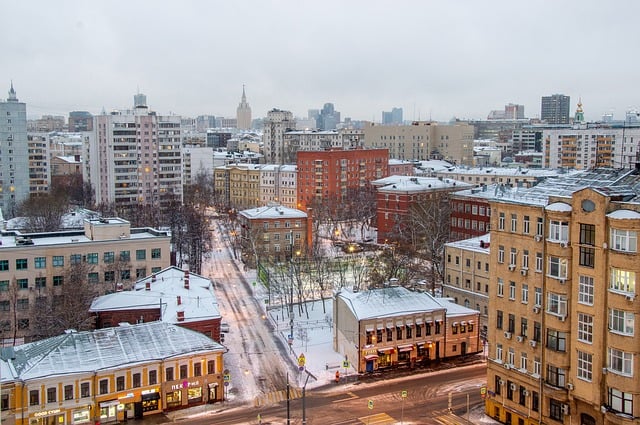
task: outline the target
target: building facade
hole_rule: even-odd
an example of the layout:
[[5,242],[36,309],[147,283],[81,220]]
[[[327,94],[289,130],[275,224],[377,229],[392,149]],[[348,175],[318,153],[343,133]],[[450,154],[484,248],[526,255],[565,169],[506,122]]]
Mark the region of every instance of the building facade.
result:
[[214,168],[214,186],[216,195],[221,202],[225,203],[227,207],[236,209],[236,210],[256,207],[262,205],[260,195],[260,186],[261,166],[256,164],[240,164],[236,163]]
[[297,168],[298,172],[297,195],[298,209],[305,210],[317,203],[322,203],[329,200],[346,201],[351,192],[369,188],[372,181],[388,176],[388,163],[389,157],[387,149],[334,149],[323,151],[302,151],[297,153]]
[[73,264],[80,262],[88,264],[87,282],[92,285],[97,295],[118,290],[120,285],[122,289],[128,288],[134,280],[162,270],[170,265],[170,237],[167,233],[149,229],[131,229],[129,222],[118,218],[84,219],[84,230],[33,234],[5,231],[0,236],[0,336],[4,345],[11,345],[30,340],[37,335],[33,323],[38,311],[39,297],[46,296],[51,291],[54,296],[62,291],[72,289],[64,286],[64,278],[68,268]]
[[121,326],[89,332],[71,332],[44,340],[15,347],[12,355],[3,355],[1,361],[3,373],[11,371],[11,378],[3,377],[3,400],[2,420],[4,424],[23,425],[121,423],[131,419],[138,419],[167,411],[223,401],[223,346],[202,334],[187,329],[161,322]]
[[540,119],[548,124],[570,124],[570,97],[562,94],[555,94],[548,96],[543,96],[541,100],[541,114]]
[[372,123],[364,127],[364,147],[371,149],[375,148],[388,150],[390,158],[403,160],[418,161],[433,159],[442,159],[458,164],[473,165],[473,151],[474,129],[471,125],[461,122],[457,122],[453,124],[444,125],[433,122],[415,122],[410,125],[376,125]]
[[248,103],[246,98],[245,89],[244,84],[242,94],[241,101],[237,109],[237,128],[241,130],[248,130],[252,128],[252,120],[251,109]]
[[492,216],[489,305],[489,343],[486,413],[504,423],[628,424],[637,422],[640,410],[636,332],[638,328],[634,317],[640,313],[637,297],[636,277],[640,271],[638,265],[637,236],[640,229],[640,212],[637,206],[640,178],[636,170],[597,169],[545,183],[518,195],[495,199],[491,202]]
[[437,299],[426,293],[414,292],[399,286],[388,287],[358,292],[352,292],[343,287],[333,298],[333,340],[334,350],[344,355],[359,373],[372,372],[403,365],[414,367],[418,365],[427,365],[434,361],[480,352],[482,346],[478,334],[478,312],[455,304],[444,299]]
[[0,101],[0,139],[4,148],[0,160],[0,208],[4,217],[9,218],[14,216],[16,206],[29,197],[30,180],[29,175],[29,150],[27,136],[26,106],[25,102],[19,102],[12,83],[6,101]]
[[145,95],[137,94],[134,110],[101,115],[94,117],[94,142],[85,146],[84,158],[85,160],[84,179],[90,183],[94,190],[97,203],[113,204],[117,207],[132,208],[140,204],[145,204],[164,208],[174,201],[182,202],[182,137],[180,116],[162,116],[148,110]]
[[260,193],[261,205],[267,205],[270,203],[278,203],[289,208],[296,208],[297,204],[297,169],[295,165],[272,165],[263,165],[260,170]]
[[284,138],[285,133],[296,128],[292,112],[277,109],[273,109],[268,112],[263,124],[263,146],[266,163],[280,165],[285,164],[288,156],[289,147],[285,145]]

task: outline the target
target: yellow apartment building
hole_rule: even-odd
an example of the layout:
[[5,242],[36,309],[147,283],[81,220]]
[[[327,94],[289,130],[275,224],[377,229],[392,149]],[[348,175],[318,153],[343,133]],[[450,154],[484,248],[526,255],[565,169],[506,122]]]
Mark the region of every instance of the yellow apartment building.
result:
[[94,286],[96,295],[127,289],[137,280],[166,268],[170,265],[170,237],[168,233],[148,228],[131,228],[128,221],[118,218],[84,219],[84,230],[79,230],[29,234],[22,234],[16,231],[1,231],[0,236],[0,337],[6,346],[29,341],[34,336],[33,319],[38,312],[36,304],[39,298],[51,293],[55,295],[65,290],[64,277],[70,266],[84,262],[88,267],[87,282]]
[[222,402],[224,395],[222,390],[224,377],[223,356],[224,347],[201,333],[162,322],[152,322],[136,325],[125,325],[88,332],[71,332],[51,338],[18,346],[2,353],[2,372],[11,371],[11,378],[2,377],[2,423],[10,425],[52,425],[114,423],[141,418],[168,410],[185,408],[200,404]]
[[488,357],[486,413],[503,423],[528,425],[539,424],[623,425],[637,423],[640,416],[640,366],[637,337],[640,329],[634,318],[640,313],[640,303],[637,298],[636,276],[640,273],[637,238],[640,227],[640,176],[637,170],[594,169],[559,179],[551,179],[529,190],[504,193],[492,200],[489,309],[489,353]]

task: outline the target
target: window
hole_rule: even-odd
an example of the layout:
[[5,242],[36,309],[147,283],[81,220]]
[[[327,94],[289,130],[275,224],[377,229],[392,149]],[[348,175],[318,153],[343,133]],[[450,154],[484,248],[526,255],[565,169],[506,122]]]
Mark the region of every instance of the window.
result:
[[159,248],[153,248],[151,252],[151,258],[154,259],[161,259],[161,249]]
[[403,335],[402,328],[401,326],[396,326],[396,340],[398,340],[398,341],[403,339]]
[[197,377],[202,375],[202,365],[200,362],[196,362],[193,364],[194,376]]
[[179,373],[180,379],[184,379],[188,377],[188,365],[180,365],[179,369]]
[[71,254],[70,257],[70,264],[73,265],[80,264],[82,261],[82,255],[80,254]]
[[106,379],[101,379],[99,382],[99,394],[107,394],[108,392],[108,380]]
[[215,360],[208,360],[207,363],[207,374],[215,374],[216,372],[215,364]]
[[509,349],[507,353],[507,363],[512,366],[514,366],[515,362],[515,352],[513,348],[509,348]]
[[528,333],[528,322],[527,318],[522,317],[521,319],[520,330],[520,335],[524,337],[527,337]]
[[507,331],[512,333],[515,332],[515,315],[513,314],[509,314],[508,317],[508,327]]
[[614,291],[626,293],[635,294],[635,272],[615,268],[611,267],[611,276],[610,289]]
[[517,215],[515,214],[511,214],[511,232],[517,232]]
[[37,390],[30,390],[29,393],[29,405],[31,406],[35,406],[40,404],[39,401],[39,391]]
[[635,231],[615,229],[611,229],[610,238],[610,242],[611,248],[618,251],[631,252],[637,252],[637,234]]
[[504,296],[504,282],[502,278],[498,278],[497,281],[497,295],[501,297]]
[[534,292],[534,304],[537,306],[542,306],[542,298],[543,300],[542,293],[542,288],[538,287],[535,287]]
[[526,214],[523,218],[523,234],[529,234],[530,232],[530,217],[527,215]]
[[595,246],[595,240],[596,230],[595,225],[590,224],[586,224],[580,223],[580,244]]
[[630,393],[625,393],[619,390],[610,387],[608,393],[609,407],[612,411],[629,415],[633,415],[633,395]]
[[584,380],[588,381],[592,381],[592,354],[580,351],[577,351],[577,377]]
[[146,268],[137,268],[136,271],[136,279],[140,279],[145,277],[147,276],[146,272]]
[[579,293],[578,302],[582,304],[593,305],[594,297],[594,281],[593,277],[581,275],[579,277]]
[[157,383],[157,371],[155,370],[149,370],[148,374],[149,384],[150,385],[158,384]]
[[529,251],[527,250],[523,250],[522,261],[522,268],[524,269],[528,269],[529,265]]
[[516,296],[516,286],[514,281],[510,281],[509,284],[509,299],[511,300],[515,300]]
[[502,211],[500,214],[499,212],[498,225],[498,230],[504,230],[505,228],[505,215]]
[[130,261],[130,250],[120,251],[120,261],[126,262]]
[[64,388],[64,399],[67,400],[73,400],[74,398],[73,389],[73,385],[65,385]]
[[0,271],[8,271],[9,269],[9,261],[7,260],[0,260]]
[[521,291],[521,302],[524,303],[528,303],[529,294],[528,285],[529,284],[522,284]]
[[412,333],[413,327],[410,325],[406,325],[405,327],[406,333],[406,337],[407,339],[411,339],[412,337]]
[[549,417],[554,420],[562,422],[564,417],[563,410],[563,403],[557,400],[550,398],[549,411]]
[[174,371],[173,367],[167,367],[165,370],[166,379],[164,380],[169,381],[173,381],[174,379]]
[[553,220],[551,220],[549,230],[549,240],[557,242],[567,242],[569,239],[569,229],[568,222],[564,222]]
[[496,355],[495,360],[502,362],[503,358],[503,348],[502,344],[496,344]]
[[504,246],[500,245],[498,248],[498,263],[504,263],[505,251],[505,250]]
[[92,264],[98,264],[98,253],[91,253],[87,254],[87,263]]
[[141,373],[137,372],[139,373],[133,373],[132,376],[132,386],[133,388],[137,388],[141,386]]
[[566,384],[566,379],[567,371],[561,368],[557,367],[553,365],[547,365],[547,375],[546,382],[551,385],[560,388],[564,388]]
[[86,383],[81,383],[81,397],[83,398],[90,397],[90,383],[84,382]]
[[99,276],[98,272],[91,272],[87,274],[88,283],[93,284],[98,284],[99,282]]
[[46,286],[46,277],[36,277],[35,280],[35,287],[38,288],[45,288]]
[[116,390],[119,391],[123,391],[125,388],[125,377],[123,376],[120,376],[116,377]]
[[621,334],[629,336],[634,336],[634,313],[621,310],[613,309],[609,309],[609,327],[610,331]]
[[567,297],[563,295],[556,294],[549,291],[547,298],[547,307],[546,312],[559,316],[566,317],[567,311]]
[[64,256],[53,256],[52,261],[53,268],[54,267],[64,267]]
[[498,310],[496,314],[496,328],[498,329],[502,329],[503,327],[503,312],[500,310]]
[[7,280],[3,280],[1,281],[0,282],[0,292],[7,292],[9,289],[9,281]]
[[534,376],[539,377],[541,374],[541,361],[539,357],[535,357],[534,360],[533,375],[536,375]]
[[608,368],[609,370],[623,375],[632,376],[633,372],[633,354],[625,352],[615,348],[609,348],[608,353],[609,361]]
[[595,248],[591,247],[580,246],[579,251],[579,265],[594,268],[595,266]]
[[63,285],[64,281],[64,277],[62,276],[53,276],[52,282],[53,280],[53,286],[59,286]]
[[105,271],[104,274],[104,281],[107,282],[114,282],[115,280],[115,272],[113,271]]
[[46,257],[35,257],[34,260],[34,265],[36,269],[41,269],[46,268]]
[[104,252],[103,257],[103,262],[109,264],[114,262],[114,260],[115,256],[113,251],[109,251],[111,252]]
[[16,269],[19,270],[24,270],[28,269],[28,260],[26,259],[16,259]]
[[136,251],[136,260],[145,260],[146,258],[146,250],[144,249],[139,249],[137,250]]
[[47,389],[47,403],[55,403],[57,400],[56,388],[54,387],[50,387],[48,388]]
[[19,299],[17,300],[16,309],[19,310],[23,311],[28,310],[29,306],[29,299],[27,298],[22,298],[24,299]]
[[509,264],[512,265],[516,265],[517,261],[517,252],[516,248],[511,248],[510,251],[510,260]]
[[588,343],[593,343],[593,316],[583,313],[578,313],[578,340]]
[[506,395],[507,399],[512,400],[513,400],[513,395],[515,387],[516,384],[512,383],[511,381],[507,381],[507,385],[506,389],[507,393]]
[[552,256],[549,256],[549,266],[548,275],[555,278],[562,279],[566,279],[568,274],[568,265],[567,267],[568,262],[566,259]]
[[24,278],[20,278],[22,279],[16,279],[16,285],[18,289],[23,290],[24,290],[28,289],[29,285],[28,284],[28,279]]
[[531,410],[537,412],[539,409],[539,396],[538,392],[534,391],[533,390],[531,397]]
[[130,280],[131,274],[130,268],[125,270],[121,270],[120,275],[120,279],[125,281]]
[[567,333],[551,329],[547,329],[547,342],[546,347],[553,350],[557,351],[566,352],[566,339]]
[[536,272],[542,272],[543,270],[543,258],[542,253],[538,252],[536,254],[536,261],[535,268]]
[[522,351],[520,358],[520,369],[524,371],[526,371],[528,366],[528,362],[527,353],[523,352]]

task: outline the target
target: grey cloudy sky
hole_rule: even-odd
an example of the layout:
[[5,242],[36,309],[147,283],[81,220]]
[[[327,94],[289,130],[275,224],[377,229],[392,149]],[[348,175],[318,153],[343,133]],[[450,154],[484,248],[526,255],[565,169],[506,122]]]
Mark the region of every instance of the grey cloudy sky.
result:
[[587,120],[594,120],[609,112],[621,120],[626,110],[640,105],[637,84],[639,65],[637,20],[640,15],[640,2],[629,0],[538,1],[416,0],[339,0],[167,1],[163,0],[55,1],[4,0],[2,4],[0,98],[4,98],[12,79],[20,101],[26,102],[29,116],[48,114],[67,115],[70,110],[87,110],[93,113],[130,107],[137,88],[148,97],[149,107],[162,114],[234,116],[244,83],[254,119],[275,107],[292,111],[297,116],[306,116],[307,110],[331,101],[344,117],[380,121],[381,111],[403,106],[405,119],[449,120],[452,116],[484,120],[491,109],[502,109],[508,102],[523,104],[528,118],[540,115],[540,96],[561,93],[571,96],[572,112],[581,96]]

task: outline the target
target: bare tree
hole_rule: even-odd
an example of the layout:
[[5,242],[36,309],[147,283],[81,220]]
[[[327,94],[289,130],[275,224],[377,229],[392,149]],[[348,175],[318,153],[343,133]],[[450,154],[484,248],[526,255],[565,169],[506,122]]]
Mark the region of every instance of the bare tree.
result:
[[17,209],[19,215],[25,217],[29,232],[50,232],[60,230],[62,223],[62,217],[69,210],[68,197],[64,196],[55,196],[51,194],[35,196],[30,197],[21,203]]
[[68,265],[63,274],[62,285],[57,287],[49,286],[41,289],[40,295],[36,299],[36,303],[32,310],[31,315],[33,322],[34,338],[40,339],[58,335],[69,329],[80,331],[94,329],[94,320],[89,311],[90,306],[97,293],[88,280],[88,275],[93,269],[92,265],[82,261]]

